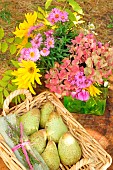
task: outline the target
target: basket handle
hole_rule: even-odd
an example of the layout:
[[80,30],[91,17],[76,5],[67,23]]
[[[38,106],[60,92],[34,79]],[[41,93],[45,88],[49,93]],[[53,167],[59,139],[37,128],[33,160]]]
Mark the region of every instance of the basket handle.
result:
[[3,116],[6,116],[6,113],[9,113],[9,105],[13,98],[21,94],[25,94],[26,98],[26,102],[28,102],[32,100],[32,96],[30,92],[28,91],[30,90],[24,89],[19,89],[17,90],[13,91],[15,92],[11,92],[9,96],[8,95],[4,101],[3,106],[3,113],[2,111]]

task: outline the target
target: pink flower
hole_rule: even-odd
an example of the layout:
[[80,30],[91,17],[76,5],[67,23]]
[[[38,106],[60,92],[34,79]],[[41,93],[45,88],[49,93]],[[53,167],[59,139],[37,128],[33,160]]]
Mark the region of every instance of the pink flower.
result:
[[47,36],[45,37],[51,37],[52,36],[54,31],[52,30],[50,30],[43,33]]
[[48,37],[45,43],[45,44],[49,50],[49,48],[54,48],[54,38]]
[[53,24],[59,21],[66,22],[68,19],[68,13],[64,11],[62,11],[56,8],[55,8],[53,9],[52,10],[50,14],[49,13],[48,19],[51,23],[52,24]]
[[41,23],[36,26],[33,26],[29,28],[28,35],[29,37],[32,32],[33,31],[37,29],[38,29],[44,25],[45,24]]
[[90,96],[88,91],[82,90],[77,93],[77,91],[75,92],[71,92],[71,95],[72,97],[82,101],[86,101],[90,99],[89,98]]
[[34,61],[34,62],[38,60],[39,60],[40,56],[39,50],[36,48],[29,48],[29,57],[28,55],[29,60]]
[[43,48],[40,52],[41,55],[44,56],[48,56],[50,52],[48,49],[49,48]]
[[38,60],[39,60],[40,56],[39,50],[36,48],[25,48],[21,50],[21,54],[22,54],[19,59],[20,62],[21,60],[21,59],[34,61],[34,62]]
[[21,60],[29,60],[28,55],[29,57],[29,52],[28,48],[23,48],[20,53],[21,54],[19,58],[18,59],[19,62],[21,62]]
[[65,22],[68,20],[68,13],[66,12],[61,11],[60,14],[60,21]]
[[40,33],[32,40],[31,41],[32,46],[36,48],[39,48],[42,43],[42,37]]
[[56,8],[52,9],[52,10],[49,15],[48,17],[48,21],[49,20],[51,24],[53,24],[59,21],[60,19],[60,10]]

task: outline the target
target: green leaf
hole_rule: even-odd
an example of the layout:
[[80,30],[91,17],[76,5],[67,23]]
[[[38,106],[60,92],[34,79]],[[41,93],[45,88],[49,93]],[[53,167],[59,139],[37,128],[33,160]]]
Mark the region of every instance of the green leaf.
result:
[[8,87],[9,91],[15,91],[17,89],[15,85],[8,84]]
[[43,16],[46,16],[46,14],[44,10],[39,6],[38,9],[39,12],[43,14]]
[[7,97],[9,94],[9,92],[5,89],[4,88],[4,92],[3,92],[5,97]]
[[5,70],[5,75],[6,75],[13,76],[11,75],[12,71],[12,70],[7,70],[6,72]]
[[1,80],[0,79],[0,84],[2,87],[6,87],[8,83],[9,82],[5,82]]
[[2,78],[3,81],[7,81],[11,79],[11,77],[6,75]]
[[6,40],[8,43],[12,43],[14,40],[14,38],[8,38]]
[[37,15],[39,19],[43,19],[44,18],[43,14],[42,14],[39,12],[37,12]]
[[74,15],[71,11],[72,10],[66,9],[65,10],[69,15],[69,19],[72,21],[76,21],[76,19]]
[[17,102],[20,103],[21,101],[20,96],[17,96]]
[[0,100],[1,106],[3,103],[3,94],[4,93],[0,92]]
[[14,102],[17,106],[17,96],[16,96],[13,101],[14,101]]
[[20,96],[23,102],[25,99],[25,95],[20,95]]
[[47,8],[51,5],[52,1],[53,0],[46,0],[45,7],[45,9],[49,9]]
[[73,0],[68,0],[69,3],[72,7],[75,12],[79,12],[78,13],[83,15],[83,11],[81,7],[80,7],[78,3]]
[[15,38],[15,43],[18,44],[19,44],[24,40],[18,37]]
[[1,41],[0,43],[0,51],[1,49]]
[[0,87],[0,92],[3,91],[4,88],[2,87]]
[[20,62],[12,60],[11,59],[12,64],[17,68],[19,68],[19,64],[18,63]]
[[2,42],[4,43],[1,43],[1,49],[2,53],[5,53],[6,52],[8,48],[8,44],[6,42]]
[[11,43],[9,50],[10,48],[10,52],[12,55],[16,53],[17,48],[16,45],[12,44]]
[[29,41],[25,46],[27,48],[33,47],[32,46],[32,45]]
[[3,28],[0,28],[0,41],[4,36],[4,32]]

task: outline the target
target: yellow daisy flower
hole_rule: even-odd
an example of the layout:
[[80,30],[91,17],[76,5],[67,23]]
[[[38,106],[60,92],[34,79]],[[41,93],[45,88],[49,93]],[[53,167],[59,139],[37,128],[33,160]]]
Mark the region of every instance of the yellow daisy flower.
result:
[[37,13],[38,12],[34,11],[34,14],[30,13],[25,14],[26,20],[24,20],[24,22],[19,24],[19,28],[17,27],[16,26],[16,30],[17,31],[13,32],[16,36],[16,37],[23,38],[24,36],[27,37],[28,35],[29,28],[35,24],[37,17]]
[[93,85],[90,85],[87,89],[92,97],[97,95],[101,95],[99,94],[102,93],[100,90]]
[[20,68],[18,68],[17,72],[15,69],[12,73],[12,75],[16,76],[16,79],[12,81],[17,85],[19,89],[23,89],[22,88],[26,89],[30,88],[28,89],[32,92],[30,93],[36,94],[35,91],[34,91],[32,86],[35,84],[35,81],[39,84],[41,85],[42,83],[40,82],[40,78],[42,75],[37,72],[41,72],[40,71],[37,67],[36,69],[36,64],[32,61],[24,61],[24,60],[20,63],[19,64]]

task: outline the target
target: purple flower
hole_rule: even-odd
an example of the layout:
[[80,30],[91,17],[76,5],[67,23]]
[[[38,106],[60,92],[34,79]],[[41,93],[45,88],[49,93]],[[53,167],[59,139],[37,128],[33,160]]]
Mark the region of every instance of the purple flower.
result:
[[72,86],[73,85],[76,85],[77,87],[82,89],[83,88],[89,87],[92,83],[93,82],[89,79],[87,79],[86,75],[85,77],[83,72],[79,72],[75,75],[75,79],[71,81]]
[[98,42],[98,47],[101,48],[102,47],[102,43],[100,42]]

